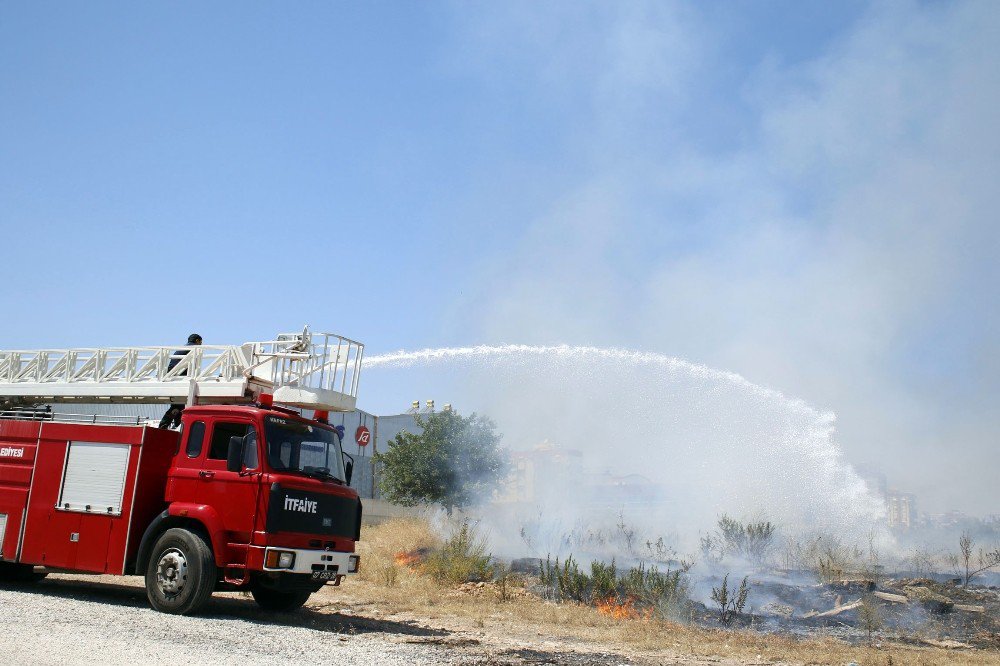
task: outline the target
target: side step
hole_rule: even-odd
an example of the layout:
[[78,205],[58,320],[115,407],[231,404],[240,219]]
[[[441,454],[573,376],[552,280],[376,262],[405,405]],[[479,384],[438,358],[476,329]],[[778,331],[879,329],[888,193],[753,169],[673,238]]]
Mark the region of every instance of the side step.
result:
[[243,586],[247,581],[249,576],[246,567],[242,564],[227,564],[224,568],[223,578],[225,583],[237,586]]
[[242,562],[235,562],[227,564],[223,567],[223,578],[224,582],[232,585],[241,586],[247,582],[249,575],[246,565],[249,547],[247,543],[228,543],[227,545],[230,551],[242,552]]

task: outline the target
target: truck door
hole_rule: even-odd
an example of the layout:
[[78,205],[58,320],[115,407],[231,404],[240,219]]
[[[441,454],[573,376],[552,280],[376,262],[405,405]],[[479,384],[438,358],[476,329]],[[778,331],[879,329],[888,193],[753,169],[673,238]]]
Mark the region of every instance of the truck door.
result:
[[[260,475],[252,472],[259,469],[257,446],[258,438],[257,429],[250,420],[237,417],[222,417],[208,421],[209,430],[195,494],[197,503],[212,506],[222,519],[229,543],[247,544],[251,541],[259,497]],[[247,445],[243,472],[231,472],[226,469],[226,460],[231,437],[245,438]]]

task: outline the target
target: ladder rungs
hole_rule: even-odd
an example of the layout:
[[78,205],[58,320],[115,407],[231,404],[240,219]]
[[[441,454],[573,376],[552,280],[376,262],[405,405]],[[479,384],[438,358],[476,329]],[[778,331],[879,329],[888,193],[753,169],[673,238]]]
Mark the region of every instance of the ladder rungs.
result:
[[250,401],[261,392],[274,394],[274,402],[306,408],[346,411],[355,407],[363,349],[360,343],[330,333],[310,333],[308,327],[300,333],[279,335],[277,340],[246,343],[238,346],[202,345],[183,347],[141,347],[11,351],[0,350],[0,397],[20,398],[27,402],[186,402],[191,394],[201,403],[237,403]]

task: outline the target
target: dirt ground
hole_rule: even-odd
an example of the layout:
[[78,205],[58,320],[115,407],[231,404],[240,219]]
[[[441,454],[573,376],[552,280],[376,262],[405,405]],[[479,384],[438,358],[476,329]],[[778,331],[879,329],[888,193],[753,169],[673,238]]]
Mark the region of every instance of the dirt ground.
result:
[[985,613],[934,613],[934,596],[944,589],[928,581],[898,581],[887,599],[878,599],[879,627],[870,636],[856,606],[858,590],[817,583],[815,576],[770,577],[752,580],[755,609],[726,627],[720,624],[717,611],[695,602],[675,620],[661,620],[662,613],[624,612],[577,603],[552,601],[535,574],[519,573],[520,581],[501,589],[496,582],[451,584],[433,581],[421,559],[441,546],[441,538],[424,519],[408,519],[367,527],[358,548],[364,562],[360,576],[339,588],[326,588],[317,598],[357,617],[433,626],[466,645],[467,658],[510,660],[519,650],[543,653],[536,661],[473,661],[468,663],[575,663],[601,663],[670,664],[701,663],[889,665],[894,664],[1000,664],[1000,634],[996,619],[1000,614],[1000,597],[993,591],[968,597],[948,590],[956,602],[983,604]]
[[264,613],[247,594],[217,592],[198,616],[164,615],[149,608],[141,578],[53,574],[37,584],[0,584],[0,606],[8,617],[4,632],[0,632],[0,664],[175,664],[182,663],[244,665],[248,663],[295,664],[335,661],[381,666],[426,666],[444,664],[455,666],[520,666],[530,664],[558,664],[603,666],[661,664],[734,664],[747,662],[682,656],[646,658],[635,652],[566,636],[550,636],[525,625],[516,633],[493,621],[432,614],[426,617],[392,608],[366,594],[378,590],[362,581],[352,589],[328,587],[313,596],[304,608],[288,614]]
[[471,584],[449,589],[438,587],[415,575],[389,586],[354,578],[340,587],[328,586],[312,597],[304,608],[284,616],[262,612],[247,594],[217,592],[202,614],[195,617],[166,616],[149,609],[140,577],[54,575],[32,586],[0,586],[0,604],[9,616],[0,644],[5,664],[181,663],[244,664],[265,657],[272,664],[292,664],[338,656],[374,665],[448,664],[460,666],[516,666],[540,664],[652,666],[662,664],[846,664],[873,665],[1000,664],[1000,651],[977,649],[950,649],[877,641],[875,646],[853,646],[830,636],[802,640],[741,630],[714,630],[652,620],[620,620],[601,615],[593,607],[549,602],[512,590],[507,600],[500,600],[494,587]]
[[352,580],[340,588],[327,587],[313,598],[309,606],[356,618],[370,628],[386,621],[440,632],[434,636],[400,638],[407,641],[434,642],[452,647],[460,664],[823,664],[1000,664],[1000,651],[993,649],[946,649],[925,644],[907,644],[889,639],[877,639],[873,645],[852,645],[836,637],[836,631],[803,638],[741,630],[706,629],[653,620],[608,618],[591,607],[549,603],[525,593],[501,602],[494,587],[469,585],[444,593],[417,578],[410,578],[392,588],[361,580]]

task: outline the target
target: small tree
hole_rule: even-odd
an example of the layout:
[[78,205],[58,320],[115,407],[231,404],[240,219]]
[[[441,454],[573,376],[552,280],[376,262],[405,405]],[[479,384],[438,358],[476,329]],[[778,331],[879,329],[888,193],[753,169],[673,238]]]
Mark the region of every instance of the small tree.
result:
[[859,609],[859,618],[863,627],[867,632],[869,643],[873,643],[874,633],[883,627],[883,620],[877,599],[872,592],[866,592],[861,599],[861,605]]
[[716,533],[701,537],[701,546],[703,554],[708,561],[719,562],[727,555],[743,556],[757,566],[761,566],[772,552],[776,528],[770,521],[763,521],[743,523],[724,514],[718,520]]
[[728,624],[743,613],[750,590],[748,583],[748,577],[743,578],[738,590],[728,587],[728,572],[724,578],[720,587],[712,587],[711,598],[719,608],[719,620],[724,624]]
[[1000,565],[1000,548],[992,551],[985,551],[980,548],[975,559],[973,558],[975,542],[971,535],[964,531],[959,540],[960,551],[959,556],[959,564],[964,571],[963,578],[963,586],[967,587],[972,579],[977,575],[987,570]]
[[415,419],[422,430],[420,435],[403,431],[390,441],[388,451],[375,456],[376,462],[382,465],[380,485],[385,498],[391,502],[407,506],[436,503],[442,505],[450,515],[454,508],[468,506],[487,496],[495,487],[506,471],[506,456],[499,446],[501,436],[496,432],[494,423],[488,418],[474,414],[464,417],[451,410]]

